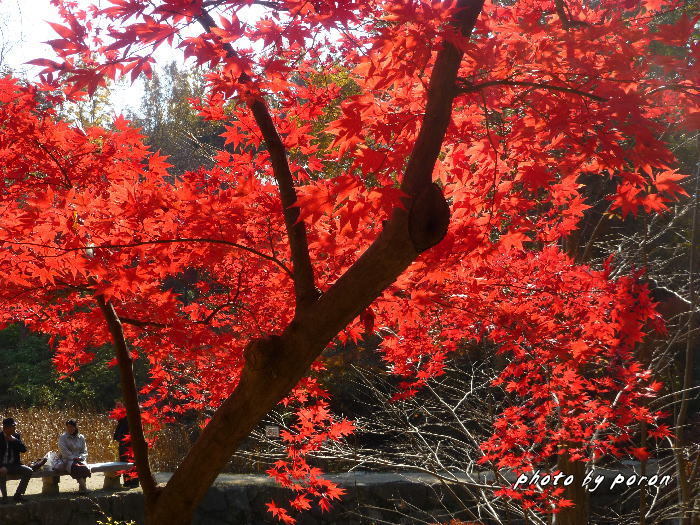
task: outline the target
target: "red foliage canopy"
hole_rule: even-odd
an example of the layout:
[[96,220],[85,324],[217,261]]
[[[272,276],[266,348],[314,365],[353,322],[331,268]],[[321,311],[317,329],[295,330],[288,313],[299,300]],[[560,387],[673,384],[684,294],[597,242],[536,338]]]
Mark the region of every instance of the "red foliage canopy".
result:
[[[302,307],[329,291],[377,238],[386,220],[415,202],[419,181],[436,180],[451,209],[451,221],[442,242],[425,252],[337,337],[357,339],[370,330],[383,334],[381,353],[394,373],[405,377],[405,396],[442,371],[444,361],[464,340],[493,341],[510,359],[498,382],[518,401],[495,421],[493,438],[484,444],[484,459],[502,467],[525,469],[567,448],[574,458],[627,451],[632,424],[655,419],[642,402],[656,387],[635,359],[635,347],[657,317],[647,289],[632,276],[617,279],[572,260],[559,246],[577,227],[587,208],[582,175],[611,179],[610,213],[662,212],[682,191],[673,155],[659,136],[665,125],[678,122],[697,127],[697,73],[687,64],[699,58],[697,42],[684,53],[667,53],[668,46],[687,46],[694,21],[672,15],[681,4],[675,0],[603,1],[592,7],[562,0],[475,4],[464,2],[316,0],[228,1],[178,0],[109,0],[108,7],[79,10],[77,2],[54,0],[65,19],[51,43],[59,58],[33,61],[44,68],[45,83],[27,88],[9,77],[0,82],[0,211],[0,322],[19,322],[53,335],[56,367],[67,374],[91,359],[91,349],[111,341],[98,299],[113,305],[133,355],[148,360],[151,370],[145,405],[165,421],[188,409],[217,408],[237,387],[249,341],[285,330]],[[145,148],[140,133],[120,118],[111,129],[75,129],[58,120],[53,109],[62,97],[75,98],[113,78],[151,73],[153,49],[167,42],[209,69],[209,95],[196,103],[204,117],[224,123],[227,149],[217,154],[215,167],[172,177],[165,158]],[[272,470],[278,480],[291,486],[306,477],[322,505],[339,493],[299,459],[301,450],[351,431],[351,424],[328,415],[319,386],[309,378],[292,393],[300,405],[298,435],[286,436],[294,457]],[[464,54],[452,86],[452,114],[440,147],[417,159],[422,132],[439,119],[429,86],[440,48]],[[455,23],[469,8],[480,13],[471,37]],[[303,492],[291,505],[304,510],[310,502]],[[270,509],[283,521],[293,518],[273,504]],[[671,12],[672,24],[659,23],[662,12]]]

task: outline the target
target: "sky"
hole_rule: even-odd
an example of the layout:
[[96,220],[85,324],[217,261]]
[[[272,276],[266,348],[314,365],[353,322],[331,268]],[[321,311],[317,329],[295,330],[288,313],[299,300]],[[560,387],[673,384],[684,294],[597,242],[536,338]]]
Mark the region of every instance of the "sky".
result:
[[[48,21],[62,23],[57,11],[48,0],[0,0],[0,47],[3,51],[2,65],[8,67],[18,76],[35,79],[42,68],[27,64],[27,61],[37,58],[55,58],[52,48],[43,42],[59,37],[47,23]],[[143,93],[143,82],[140,80],[133,84],[127,81],[119,82],[113,89],[111,103],[115,115],[131,112],[138,113]],[[165,64],[174,60],[182,64],[182,53],[162,45],[154,55],[158,64]],[[97,0],[80,0],[81,4],[87,5],[91,3],[106,4]]]
[[[50,0],[0,0],[0,51],[2,55],[0,64],[9,68],[17,76],[35,80],[42,67],[26,64],[27,61],[38,58],[56,59],[51,47],[43,42],[59,38],[47,22],[63,23],[56,9],[51,5]],[[144,92],[144,82],[140,78],[133,84],[126,79],[119,82],[111,88],[111,105],[115,116],[128,113],[139,114],[140,105]],[[156,67],[166,65],[174,61],[180,66],[184,65],[184,59],[180,50],[174,49],[162,44],[155,52]],[[250,22],[260,18],[265,10],[258,6],[248,6],[238,12],[238,16]],[[108,0],[77,0],[80,8],[86,8],[90,5],[101,7],[112,5]]]
[[33,58],[54,56],[49,46],[40,42],[55,38],[55,34],[46,21],[60,22],[56,9],[50,5],[49,0],[0,0],[0,38],[6,53],[3,57],[3,65],[9,66],[12,70],[32,76],[39,68],[23,64]]

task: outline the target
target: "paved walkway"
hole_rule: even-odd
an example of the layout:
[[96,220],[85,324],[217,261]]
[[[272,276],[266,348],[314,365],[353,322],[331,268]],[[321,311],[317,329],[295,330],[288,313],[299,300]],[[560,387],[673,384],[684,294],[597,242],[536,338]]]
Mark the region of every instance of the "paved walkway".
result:
[[[339,474],[330,474],[326,476],[340,485],[346,487],[380,485],[390,483],[417,483],[427,485],[439,483],[438,479],[428,474],[415,472],[405,473],[392,472],[382,473],[357,471]],[[39,501],[47,499],[66,498],[75,498],[78,494],[78,482],[67,476],[61,476],[58,495],[42,495],[42,478],[32,478],[25,494],[30,501]],[[245,486],[252,487],[275,486],[274,481],[265,474],[220,474],[214,484],[221,486]],[[86,481],[90,493],[97,496],[111,494],[117,492],[141,491],[138,487],[130,489],[123,487],[119,489],[106,491],[102,489],[104,478],[104,473],[95,473]],[[477,474],[459,474],[454,476],[460,480],[479,484],[490,483],[494,477],[491,473],[481,473]],[[166,483],[172,474],[165,472],[159,472],[154,474],[158,483]],[[11,480],[7,482],[9,496],[13,495],[19,481]],[[597,471],[611,479],[616,472],[601,469]],[[515,480],[515,476],[507,476],[511,482]],[[627,466],[628,474],[632,473],[631,467]],[[445,477],[454,479],[451,474]]]
[[[382,473],[353,472],[341,474],[332,474],[327,476],[342,485],[356,485],[377,484],[395,482],[438,482],[435,478],[426,474],[412,473],[408,474],[392,473]],[[78,496],[78,482],[67,476],[61,476],[58,495],[42,495],[42,478],[31,478],[25,495],[28,501],[62,498],[72,498]],[[219,485],[240,486],[275,486],[274,481],[265,474],[220,474],[215,483]],[[125,487],[119,489],[106,491],[102,489],[104,478],[104,473],[94,473],[87,481],[87,486],[90,492],[96,495],[103,495],[117,492],[140,491],[138,487],[130,489]],[[172,474],[161,472],[154,474],[158,483],[166,483]],[[18,480],[7,480],[8,494],[11,498],[19,482]]]

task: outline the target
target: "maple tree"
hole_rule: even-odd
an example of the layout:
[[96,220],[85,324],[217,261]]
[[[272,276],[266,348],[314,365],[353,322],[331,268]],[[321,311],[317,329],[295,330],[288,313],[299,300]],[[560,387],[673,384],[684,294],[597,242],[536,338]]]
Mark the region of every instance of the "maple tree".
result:
[[[669,432],[643,403],[660,385],[635,360],[635,347],[659,320],[647,289],[634,275],[613,280],[608,272],[577,264],[560,248],[588,209],[580,180],[583,174],[612,180],[611,209],[623,215],[661,211],[683,191],[671,151],[655,134],[668,121],[697,127],[697,42],[679,57],[656,53],[657,45],[687,46],[695,22],[686,15],[662,24],[656,15],[683,10],[676,0],[608,1],[593,5],[522,0],[511,5],[470,0],[452,2],[320,0],[110,0],[107,7],[83,9],[75,1],[53,0],[66,23],[51,25],[60,37],[50,42],[59,58],[32,61],[43,68],[43,83],[27,87],[8,77],[0,81],[2,183],[0,233],[0,322],[18,322],[53,335],[56,367],[68,374],[92,359],[91,347],[114,344],[136,463],[144,492],[148,523],[188,523],[199,500],[246,435],[281,399],[297,408],[298,426],[284,437],[291,457],[270,471],[277,480],[300,493],[289,504],[302,511],[314,501],[324,509],[342,492],[302,459],[305,452],[351,431],[352,424],[329,413],[324,391],[309,373],[327,344],[381,330],[383,358],[403,381],[400,396],[408,396],[443,369],[446,358],[465,340],[491,340],[510,361],[499,379],[514,401],[494,423],[494,436],[483,445],[485,462],[521,471],[564,454],[572,461],[610,453],[644,456],[646,451],[629,446],[633,424],[646,421],[659,438]],[[140,132],[118,118],[111,129],[78,129],[56,119],[53,107],[101,87],[111,78],[151,73],[154,47],[175,44],[209,70],[207,96],[193,102],[202,116],[225,126],[226,149],[217,154],[214,167],[170,176],[166,158],[145,148]],[[157,487],[150,469],[142,419],[166,421],[190,409],[216,409],[186,458],[165,486]],[[139,410],[131,363],[136,357],[150,362],[150,382],[142,391],[144,411]],[[527,507],[548,513],[553,492],[524,494],[502,489]],[[292,511],[273,502],[268,507],[279,520],[293,522]],[[189,273],[186,298],[169,283]],[[655,67],[678,72],[672,84],[653,74]]]

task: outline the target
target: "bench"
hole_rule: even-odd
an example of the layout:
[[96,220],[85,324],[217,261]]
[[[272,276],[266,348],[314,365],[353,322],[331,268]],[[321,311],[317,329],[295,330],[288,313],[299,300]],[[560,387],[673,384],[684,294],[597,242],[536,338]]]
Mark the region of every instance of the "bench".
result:
[[[92,473],[104,473],[103,489],[116,489],[121,487],[119,480],[120,472],[128,470],[134,466],[134,463],[122,462],[106,462],[102,463],[96,463],[87,465]],[[33,472],[31,478],[42,478],[42,494],[55,494],[59,492],[59,485],[60,477],[69,474],[65,471],[47,470],[40,469],[40,470]],[[19,478],[20,477],[11,475],[6,479],[10,480]]]

